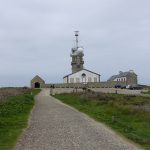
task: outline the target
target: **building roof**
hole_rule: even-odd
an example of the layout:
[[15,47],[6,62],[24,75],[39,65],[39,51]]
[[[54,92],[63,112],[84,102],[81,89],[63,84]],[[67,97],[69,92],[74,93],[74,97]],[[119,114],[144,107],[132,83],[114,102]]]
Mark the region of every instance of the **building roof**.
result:
[[117,78],[117,75],[114,75],[112,76],[107,80],[112,81]]
[[129,74],[132,74],[137,75],[135,73],[130,71],[124,72],[120,71],[118,75],[114,75],[109,78],[108,81],[112,81],[117,78],[125,77]]
[[100,74],[96,73],[86,69],[83,69],[74,73],[69,74],[63,77],[64,78],[68,77],[69,76],[79,72],[83,70],[87,71],[100,76]]
[[37,80],[37,79],[45,82],[40,76],[36,75],[31,81]]

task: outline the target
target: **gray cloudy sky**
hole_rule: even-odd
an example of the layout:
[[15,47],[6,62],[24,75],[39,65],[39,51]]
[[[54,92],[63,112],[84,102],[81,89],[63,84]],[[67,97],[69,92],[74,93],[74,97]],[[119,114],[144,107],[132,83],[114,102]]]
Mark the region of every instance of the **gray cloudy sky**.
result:
[[101,74],[101,80],[107,80],[111,75],[116,74],[121,70],[126,71],[133,69],[138,75],[139,83],[144,84],[150,84],[149,76],[150,77],[150,0],[0,0],[0,86],[22,86],[30,84],[30,80],[34,75],[38,74],[45,79],[47,83],[54,82],[62,82],[62,77],[71,72],[71,65],[70,50],[73,45],[74,35],[73,31],[78,30],[80,31],[80,45],[84,46],[85,59],[85,68]]

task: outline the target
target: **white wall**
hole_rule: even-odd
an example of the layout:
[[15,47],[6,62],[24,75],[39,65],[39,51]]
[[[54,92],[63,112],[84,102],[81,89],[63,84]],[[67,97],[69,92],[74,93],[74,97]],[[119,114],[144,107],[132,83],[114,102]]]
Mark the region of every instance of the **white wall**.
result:
[[67,83],[67,78],[66,76],[63,80],[64,83]]
[[125,82],[126,81],[126,77],[122,77],[114,79],[114,81],[124,81]]
[[[86,70],[82,70],[80,71],[75,73],[69,76],[68,75],[68,83],[72,83],[71,81],[73,81],[73,83],[80,83],[85,82],[87,83],[88,81],[89,76],[91,78],[91,82],[95,82],[94,77],[95,78],[96,78],[97,81],[96,82],[100,82],[99,79],[99,75],[93,73]],[[67,83],[67,77],[65,78],[64,79],[64,83]],[[84,79],[82,76],[83,73],[87,75],[86,76]]]

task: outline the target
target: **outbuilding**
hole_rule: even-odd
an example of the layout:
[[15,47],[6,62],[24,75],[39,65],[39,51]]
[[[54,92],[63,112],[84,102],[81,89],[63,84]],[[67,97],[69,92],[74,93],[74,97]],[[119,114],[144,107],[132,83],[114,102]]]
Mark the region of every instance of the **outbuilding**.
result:
[[45,86],[45,82],[40,76],[36,75],[31,81],[31,88],[43,88]]

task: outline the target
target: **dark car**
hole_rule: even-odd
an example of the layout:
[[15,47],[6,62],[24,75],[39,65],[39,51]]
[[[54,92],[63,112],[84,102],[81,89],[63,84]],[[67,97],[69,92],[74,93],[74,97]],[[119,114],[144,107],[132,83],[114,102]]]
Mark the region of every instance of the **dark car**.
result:
[[115,88],[121,88],[121,85],[115,85]]
[[126,86],[121,86],[121,89],[126,89]]

